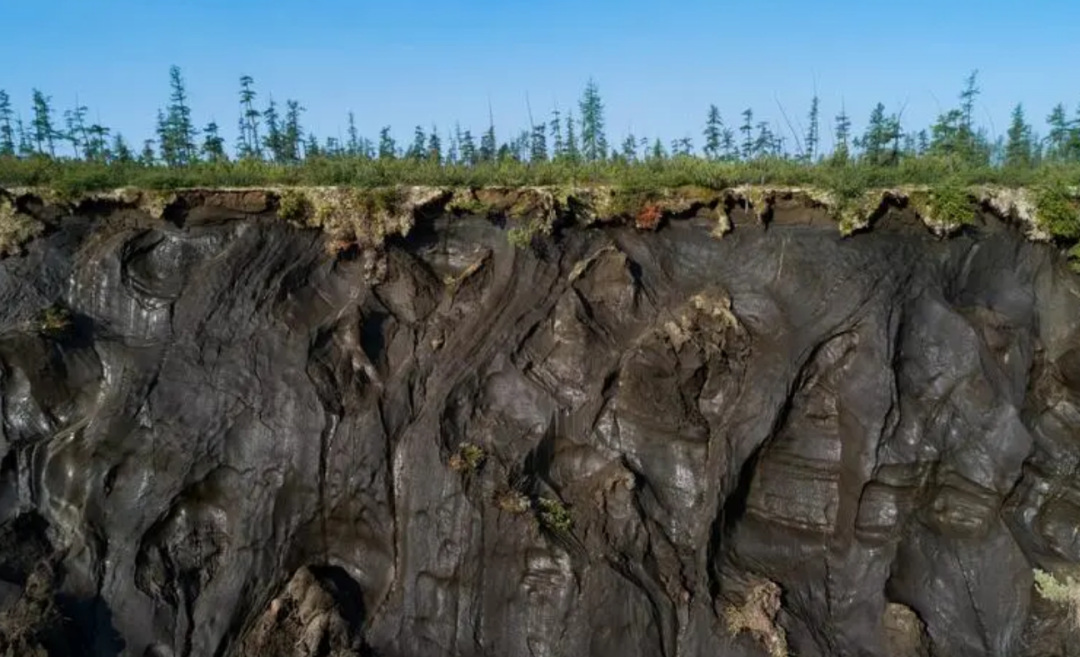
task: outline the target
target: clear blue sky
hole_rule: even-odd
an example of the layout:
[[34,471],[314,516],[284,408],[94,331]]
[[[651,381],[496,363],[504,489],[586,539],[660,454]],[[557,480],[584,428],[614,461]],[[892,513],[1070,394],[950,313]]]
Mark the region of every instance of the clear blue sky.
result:
[[691,135],[698,148],[706,108],[716,102],[728,124],[737,127],[741,110],[749,106],[788,135],[777,102],[801,124],[816,86],[828,124],[844,102],[858,133],[875,102],[882,101],[891,112],[904,107],[904,126],[927,126],[942,107],[952,107],[966,73],[978,68],[983,92],[977,114],[983,126],[1004,133],[1012,105],[1021,100],[1040,133],[1051,106],[1064,101],[1072,114],[1080,100],[1080,3],[1073,0],[909,0],[905,2],[773,0],[714,1],[586,0],[308,0],[302,3],[273,0],[15,0],[4,3],[5,34],[0,42],[0,84],[28,117],[31,87],[41,88],[60,110],[79,102],[134,143],[151,136],[156,109],[168,103],[168,66],[179,65],[187,81],[195,121],[200,127],[214,117],[232,146],[237,124],[237,80],[242,73],[254,76],[261,97],[296,98],[307,108],[303,123],[322,138],[344,131],[347,110],[354,109],[362,133],[373,138],[381,125],[391,124],[400,143],[408,140],[415,124],[451,129],[455,120],[477,131],[486,125],[489,99],[501,139],[528,125],[526,94],[537,119],[548,118],[552,106],[573,107],[590,74],[597,82],[606,105],[609,141],[617,144],[628,131],[665,140]]

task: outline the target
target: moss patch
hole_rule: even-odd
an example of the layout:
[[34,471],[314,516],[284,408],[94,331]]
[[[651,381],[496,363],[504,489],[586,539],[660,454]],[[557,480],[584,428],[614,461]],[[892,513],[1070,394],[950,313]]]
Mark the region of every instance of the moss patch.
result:
[[569,534],[573,527],[573,519],[568,509],[561,501],[548,497],[538,497],[537,502],[538,517],[542,525],[551,531],[562,534]]
[[73,321],[70,313],[66,308],[59,304],[53,304],[39,313],[37,321],[39,334],[49,338],[59,339],[69,335],[73,328]]
[[954,182],[950,181],[929,188],[911,190],[908,194],[908,201],[925,225],[938,235],[947,235],[964,226],[975,224],[975,211],[974,198],[966,188]]
[[481,447],[469,442],[465,442],[460,445],[457,451],[452,454],[449,460],[448,464],[451,469],[460,473],[473,473],[479,470],[483,465],[487,457],[486,453]]
[[387,237],[393,235],[407,236],[414,224],[416,210],[448,194],[443,190],[438,188],[400,186],[364,189],[345,187],[289,188],[277,190],[278,200],[278,215],[286,220],[322,229],[334,244],[357,244],[363,247],[381,246]]
[[21,254],[23,245],[42,233],[45,226],[35,219],[17,211],[10,199],[0,196],[0,257]]
[[1039,226],[1056,238],[1071,240],[1080,239],[1080,202],[1067,187],[1061,184],[1051,184],[1036,189],[1035,196],[1036,217]]

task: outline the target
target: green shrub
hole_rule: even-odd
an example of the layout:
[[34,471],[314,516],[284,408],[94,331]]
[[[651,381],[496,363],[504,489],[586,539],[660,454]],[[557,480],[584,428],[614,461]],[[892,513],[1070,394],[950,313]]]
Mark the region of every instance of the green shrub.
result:
[[303,192],[296,190],[288,189],[282,191],[278,197],[278,209],[277,213],[280,218],[289,221],[301,221],[306,217],[310,209],[310,204]]
[[950,181],[932,188],[930,202],[929,202],[933,218],[937,223],[949,226],[963,226],[975,224],[975,210],[971,199],[964,186],[955,181]]
[[1073,615],[1078,627],[1080,627],[1080,584],[1072,576],[1066,576],[1064,581],[1059,580],[1053,575],[1040,569],[1034,569],[1034,579],[1037,592],[1045,599],[1067,606]]
[[536,500],[540,522],[547,528],[552,531],[565,534],[570,532],[573,527],[573,519],[568,509],[561,501],[547,497],[541,497]]
[[69,334],[73,327],[73,321],[70,313],[66,308],[59,304],[53,304],[40,312],[38,318],[38,331],[43,336],[56,339],[61,338]]
[[295,165],[252,160],[200,163],[179,167],[125,163],[86,162],[37,156],[30,158],[0,158],[0,186],[49,186],[72,194],[130,186],[160,190],[190,187],[283,186],[330,186],[381,187],[397,185],[425,185],[455,187],[572,185],[614,185],[639,192],[685,186],[720,189],[744,184],[810,186],[831,190],[840,198],[855,198],[867,189],[908,185],[934,185],[942,179],[954,180],[958,185],[991,184],[1026,186],[1050,180],[1080,180],[1080,164],[1046,165],[1024,169],[964,165],[931,156],[903,159],[898,166],[877,166],[861,163],[838,165],[827,163],[808,164],[784,158],[762,158],[750,161],[730,162],[681,157],[632,163],[617,160],[594,163],[575,163],[564,160],[529,163],[510,160],[476,165],[444,164],[401,158],[382,160],[343,156],[311,158]]
[[449,467],[456,472],[467,473],[472,473],[478,471],[482,466],[486,459],[486,453],[481,447],[469,442],[464,442],[459,446],[457,451],[450,456],[449,463]]
[[1036,188],[1035,199],[1037,221],[1038,225],[1056,238],[1072,240],[1080,239],[1080,204],[1075,197],[1071,194],[1066,186],[1060,183],[1053,182]]
[[20,253],[24,244],[38,235],[44,230],[44,226],[34,218],[17,211],[11,202],[5,197],[0,196],[0,257]]

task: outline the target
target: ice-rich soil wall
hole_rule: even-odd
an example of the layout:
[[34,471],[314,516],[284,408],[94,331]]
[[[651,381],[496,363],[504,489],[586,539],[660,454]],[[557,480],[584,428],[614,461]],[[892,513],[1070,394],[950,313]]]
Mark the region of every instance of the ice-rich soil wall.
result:
[[1075,610],[1037,592],[1036,570],[1065,580],[1080,561],[1080,282],[1052,245],[1032,242],[1010,214],[981,203],[973,225],[934,232],[913,206],[884,201],[862,231],[844,238],[824,209],[796,194],[770,193],[768,213],[755,212],[752,195],[676,198],[606,217],[586,200],[506,190],[473,193],[414,190],[391,200],[321,205],[319,198],[253,191],[185,192],[154,204],[120,195],[56,204],[26,192],[5,197],[24,231],[0,265],[0,647],[7,655],[504,657],[821,655],[958,657],[1077,654]]

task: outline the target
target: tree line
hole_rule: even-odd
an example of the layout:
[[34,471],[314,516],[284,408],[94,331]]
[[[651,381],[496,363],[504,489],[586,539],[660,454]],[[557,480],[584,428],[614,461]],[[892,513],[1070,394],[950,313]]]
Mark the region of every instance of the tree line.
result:
[[[613,147],[606,138],[605,105],[596,82],[589,78],[574,112],[553,109],[549,119],[535,123],[499,140],[493,116],[478,136],[458,124],[446,131],[416,125],[411,141],[399,144],[388,125],[369,138],[361,134],[352,111],[347,116],[345,137],[320,139],[303,125],[304,105],[291,98],[279,103],[270,95],[263,104],[251,75],[239,77],[237,140],[229,149],[215,121],[196,127],[182,71],[174,65],[169,71],[169,102],[157,112],[155,135],[133,145],[121,133],[88,118],[89,108],[78,104],[57,114],[51,97],[34,88],[28,121],[13,108],[8,93],[0,89],[0,158],[11,160],[42,159],[179,168],[194,164],[251,161],[285,165],[342,158],[378,161],[405,160],[432,164],[472,166],[501,162],[630,163],[696,158],[717,162],[739,163],[780,161],[811,165],[895,167],[910,159],[931,158],[962,168],[998,167],[1009,169],[1033,168],[1049,163],[1080,163],[1080,108],[1070,117],[1065,105],[1057,104],[1046,118],[1046,136],[1036,134],[1021,104],[1015,105],[1006,135],[993,140],[974,120],[976,101],[981,92],[976,71],[966,77],[955,107],[942,112],[930,127],[916,130],[903,127],[900,111],[890,112],[882,102],[874,106],[862,134],[852,134],[852,119],[843,109],[829,121],[821,116],[819,99],[815,94],[805,115],[806,125],[794,125],[785,114],[786,132],[757,117],[751,107],[742,111],[734,125],[726,122],[715,104],[705,111],[700,149],[689,136],[665,142],[629,134]],[[822,146],[822,132],[832,130],[833,148],[827,152]]]

